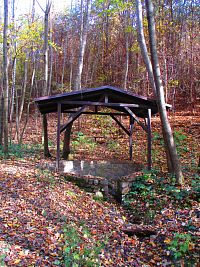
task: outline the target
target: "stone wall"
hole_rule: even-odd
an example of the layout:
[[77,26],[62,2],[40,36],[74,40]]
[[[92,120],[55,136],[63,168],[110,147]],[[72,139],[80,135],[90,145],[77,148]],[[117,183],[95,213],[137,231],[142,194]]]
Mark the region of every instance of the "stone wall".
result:
[[123,196],[124,196],[129,193],[132,185],[136,178],[137,177],[143,175],[143,172],[141,171],[137,172],[131,174],[127,176],[122,177],[118,180],[117,185],[117,192],[119,196],[122,202]]
[[[123,198],[123,196],[130,192],[130,191],[132,184],[136,178],[136,177],[140,176],[144,173],[141,171],[134,172],[129,175],[120,177],[120,178],[112,180],[113,179],[109,180],[104,177],[88,175],[80,175],[76,173],[70,172],[65,172],[63,166],[61,166],[60,174],[68,181],[70,181],[90,192],[91,192],[95,193],[99,191],[103,194],[106,199],[110,193],[112,195],[117,199],[117,201],[121,202]],[[37,167],[43,169],[47,169],[51,171],[55,171],[55,163],[45,163]]]
[[85,189],[90,192],[94,192],[101,191],[106,198],[108,195],[108,180],[105,178],[94,176],[88,175],[80,176],[76,174],[66,173],[62,173],[62,174],[68,182],[69,181],[73,182],[80,187]]
[[114,195],[116,199],[120,202],[121,202],[124,196],[128,193],[129,193],[131,188],[132,184],[136,178],[137,177],[142,175],[144,173],[140,172],[136,172],[128,176],[122,177],[115,183],[111,183],[105,178],[94,176],[89,175],[81,176],[63,173],[64,177],[66,177],[66,180],[74,182],[74,183],[83,188],[91,192],[94,192],[101,191],[105,197],[107,197],[109,193]]

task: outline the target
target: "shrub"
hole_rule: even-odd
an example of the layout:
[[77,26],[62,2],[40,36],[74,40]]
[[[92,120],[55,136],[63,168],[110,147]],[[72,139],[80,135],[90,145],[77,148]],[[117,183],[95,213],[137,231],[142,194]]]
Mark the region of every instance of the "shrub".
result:
[[190,248],[192,248],[193,247],[192,238],[190,234],[176,233],[174,237],[167,247],[170,252],[171,250],[172,255],[175,259],[180,258],[184,256],[189,252]]
[[[97,241],[93,240],[92,235],[89,230],[85,227],[79,227],[81,228],[81,232],[77,230],[76,226],[71,224],[72,225],[67,225],[64,229],[64,236],[65,242],[63,254],[64,262],[64,266],[67,267],[77,267],[81,266],[96,267],[100,266],[98,256],[100,252],[104,245]],[[87,243],[86,241],[87,238]]]

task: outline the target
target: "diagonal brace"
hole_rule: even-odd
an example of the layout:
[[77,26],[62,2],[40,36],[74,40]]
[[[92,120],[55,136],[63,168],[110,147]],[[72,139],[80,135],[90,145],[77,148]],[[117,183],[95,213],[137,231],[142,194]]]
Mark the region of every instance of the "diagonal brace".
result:
[[62,125],[61,130],[60,128],[60,133],[61,133],[67,128],[69,124],[73,123],[82,113],[83,111],[86,107],[87,106],[83,106],[80,108],[79,109],[76,113],[71,116],[70,117],[67,122],[66,124]]
[[125,128],[122,124],[114,115],[110,115],[115,122],[123,129],[128,136],[130,136],[131,133]]
[[132,112],[130,108],[126,107],[123,108],[126,109],[126,110],[134,119],[143,129],[144,131],[148,133],[148,130],[146,126],[141,122],[139,120],[136,115]]

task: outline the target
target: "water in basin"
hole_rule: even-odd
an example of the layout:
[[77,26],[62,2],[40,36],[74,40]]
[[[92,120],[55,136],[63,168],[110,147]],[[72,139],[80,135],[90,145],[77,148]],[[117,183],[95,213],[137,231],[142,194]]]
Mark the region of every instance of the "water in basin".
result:
[[125,162],[103,161],[85,161],[81,160],[81,161],[76,160],[74,161],[62,161],[61,164],[61,170],[65,173],[69,173],[76,174],[81,176],[88,175],[103,177],[108,179],[112,179],[116,180],[122,177],[143,169],[143,165],[130,162]]

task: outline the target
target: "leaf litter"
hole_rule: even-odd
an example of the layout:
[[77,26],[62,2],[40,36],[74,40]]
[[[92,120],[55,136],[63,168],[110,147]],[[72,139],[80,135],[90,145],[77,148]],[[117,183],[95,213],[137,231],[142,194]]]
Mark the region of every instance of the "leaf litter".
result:
[[[36,168],[36,164],[42,161],[38,155],[31,157],[27,156],[22,159],[11,158],[6,160],[2,160],[0,166],[0,264],[6,266],[64,266],[63,253],[65,242],[63,229],[68,225],[74,225],[77,231],[82,238],[83,242],[96,245],[98,240],[104,244],[99,254],[99,266],[139,266],[143,267],[154,266],[180,266],[188,261],[188,266],[198,266],[198,257],[200,249],[199,218],[199,204],[196,199],[192,199],[191,207],[184,206],[185,199],[182,206],[178,207],[176,201],[166,197],[166,206],[161,210],[156,212],[154,217],[147,222],[141,221],[135,224],[132,215],[115,202],[99,202],[94,200],[91,194],[80,189],[71,183],[66,181],[56,173],[52,173],[46,176]],[[189,234],[196,237],[195,242],[190,242],[189,247],[190,254],[194,254],[196,261],[190,265],[188,258],[178,261],[172,261],[169,246],[177,234]],[[130,236],[123,232],[124,227],[139,227],[156,231],[153,235],[146,237]],[[187,132],[189,147],[192,151],[198,140],[198,132],[192,127],[183,129]],[[181,161],[191,162],[191,154],[186,151]],[[149,208],[146,202],[140,199],[141,209],[146,213]],[[83,226],[90,230],[91,236],[87,237],[83,231]],[[185,175],[188,181],[191,177],[191,172],[187,171]],[[179,126],[173,125],[178,129],[185,124],[186,117]],[[162,157],[155,163],[162,166]],[[83,249],[85,243],[81,243],[79,250]]]

